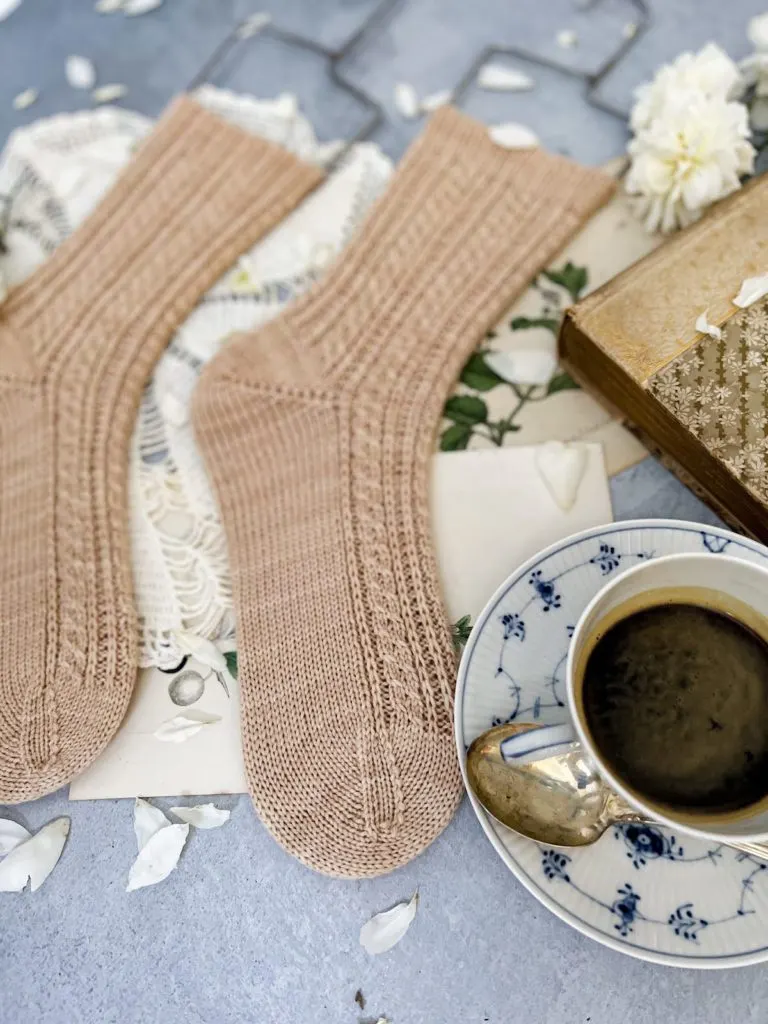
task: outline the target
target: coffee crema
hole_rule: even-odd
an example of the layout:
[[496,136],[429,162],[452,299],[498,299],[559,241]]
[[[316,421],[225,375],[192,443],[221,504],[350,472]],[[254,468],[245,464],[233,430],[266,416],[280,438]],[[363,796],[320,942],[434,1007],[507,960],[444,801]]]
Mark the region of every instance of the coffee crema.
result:
[[752,627],[755,613],[733,615],[693,599],[698,592],[661,591],[643,595],[643,608],[636,600],[614,611],[598,629],[582,664],[582,697],[587,725],[598,751],[612,770],[643,798],[677,809],[706,814],[737,811],[760,802],[768,793],[768,640],[762,635],[768,628],[763,619]]

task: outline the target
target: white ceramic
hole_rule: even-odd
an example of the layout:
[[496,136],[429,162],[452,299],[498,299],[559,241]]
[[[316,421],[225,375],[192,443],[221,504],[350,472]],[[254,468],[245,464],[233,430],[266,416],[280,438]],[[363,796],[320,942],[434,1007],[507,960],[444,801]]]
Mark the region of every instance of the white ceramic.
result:
[[[492,821],[471,794],[469,798],[486,835],[509,868],[540,901],[570,925],[614,949],[647,960],[681,967],[724,968],[768,960],[768,864],[711,840],[691,838],[668,826],[633,825],[609,830],[593,847],[569,851],[546,849]],[[551,546],[517,569],[498,590],[479,617],[462,657],[457,686],[455,728],[462,771],[468,744],[489,727],[509,721],[567,724],[566,664],[571,637],[583,612],[605,584],[633,567],[658,557],[680,553],[702,553],[715,562],[721,555],[768,567],[768,550],[757,543],[723,530],[680,521],[644,520],[594,528]]]
[[565,672],[568,704],[572,719],[571,723],[549,726],[505,740],[501,747],[502,756],[518,763],[553,755],[577,741],[587,750],[594,765],[611,787],[647,818],[664,823],[690,836],[715,842],[727,842],[733,838],[764,843],[768,838],[768,808],[763,800],[757,814],[729,814],[723,819],[711,814],[706,822],[693,815],[682,815],[644,799],[642,795],[630,789],[603,758],[591,735],[584,717],[583,702],[577,699],[579,683],[576,672],[582,651],[601,623],[612,611],[644,593],[671,588],[692,588],[717,592],[723,611],[729,611],[728,598],[732,598],[764,618],[768,618],[768,568],[724,555],[713,561],[708,553],[680,553],[644,561],[615,578],[596,593],[582,613],[576,625],[569,649]]

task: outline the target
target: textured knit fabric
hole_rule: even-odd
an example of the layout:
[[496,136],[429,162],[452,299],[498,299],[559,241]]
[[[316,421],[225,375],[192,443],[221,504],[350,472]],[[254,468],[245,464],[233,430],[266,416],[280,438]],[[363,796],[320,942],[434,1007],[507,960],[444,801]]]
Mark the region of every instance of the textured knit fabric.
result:
[[82,228],[0,308],[0,801],[13,802],[37,797],[66,783],[94,759],[113,735],[125,712],[137,674],[137,628],[133,605],[126,494],[128,447],[141,391],[164,345],[198,299],[242,251],[280,220],[318,180],[319,172],[272,145],[225,124],[186,97],[175,102],[112,191]]
[[369,219],[321,285],[265,329],[235,340],[206,368],[194,402],[194,426],[219,499],[232,562],[238,637],[244,755],[252,796],[263,821],[282,845],[306,864],[331,876],[364,877],[387,872],[418,854],[448,823],[460,799],[461,781],[452,736],[452,699],[456,662],[441,596],[430,532],[428,469],[443,403],[466,358],[488,328],[587,216],[610,195],[612,184],[604,175],[539,151],[506,151],[492,144],[485,128],[451,108],[439,111],[406,157]]

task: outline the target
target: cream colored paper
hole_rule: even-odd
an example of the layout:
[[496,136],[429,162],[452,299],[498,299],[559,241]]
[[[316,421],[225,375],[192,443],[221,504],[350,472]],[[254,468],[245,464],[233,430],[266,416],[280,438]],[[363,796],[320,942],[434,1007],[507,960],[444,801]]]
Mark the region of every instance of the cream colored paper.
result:
[[[581,529],[611,521],[610,499],[601,446],[587,444],[588,459],[574,505],[567,513],[558,508],[537,471],[533,445],[440,454],[433,459],[432,517],[440,571],[450,622],[468,614],[475,618],[498,585],[524,560],[551,543]],[[246,791],[239,730],[239,694],[237,682],[227,675],[223,677],[230,695],[215,674],[189,658],[183,672],[195,672],[205,680],[201,696],[188,709],[221,716],[221,721],[205,727],[181,744],[161,742],[153,734],[160,724],[186,709],[171,701],[171,691],[188,700],[197,690],[178,686],[182,673],[171,675],[152,668],[141,671],[131,708],[117,736],[98,760],[70,786],[70,800],[145,796],[203,795]]]
[[536,446],[515,446],[500,449],[440,454],[433,460],[433,521],[440,573],[449,620],[453,622],[465,615],[471,615],[473,622],[495,590],[524,561],[546,546],[582,529],[612,521],[612,511],[602,449],[598,444],[585,445],[587,461],[573,507],[567,513],[557,506],[535,466]]

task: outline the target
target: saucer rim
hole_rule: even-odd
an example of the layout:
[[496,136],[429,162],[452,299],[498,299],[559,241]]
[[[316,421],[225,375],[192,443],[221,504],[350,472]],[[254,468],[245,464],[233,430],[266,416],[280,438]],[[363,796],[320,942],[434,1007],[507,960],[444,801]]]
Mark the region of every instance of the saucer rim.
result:
[[642,961],[673,967],[701,970],[719,970],[754,965],[768,960],[768,935],[765,946],[736,953],[701,957],[684,953],[663,953],[650,947],[619,941],[565,909],[535,882],[504,845],[495,830],[492,820],[469,787],[466,772],[466,758],[462,721],[467,677],[473,650],[497,606],[514,584],[540,562],[566,548],[607,532],[628,532],[644,530],[673,530],[710,535],[736,542],[768,558],[768,546],[724,528],[687,520],[663,519],[633,519],[604,524],[579,531],[544,548],[519,565],[492,594],[479,615],[463,651],[458,668],[454,702],[454,736],[463,782],[473,810],[485,834],[508,869],[542,905],[576,931],[615,951]]

